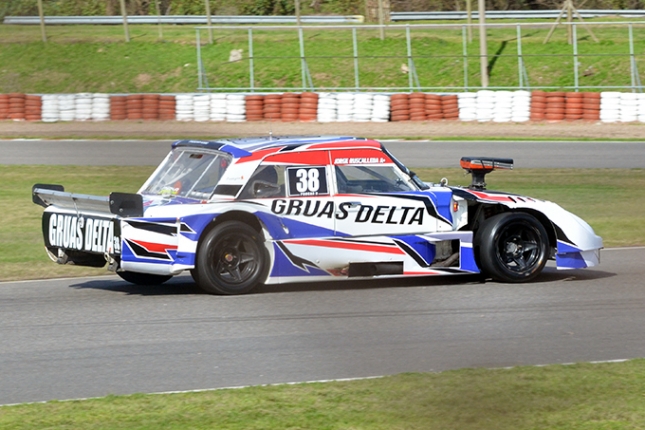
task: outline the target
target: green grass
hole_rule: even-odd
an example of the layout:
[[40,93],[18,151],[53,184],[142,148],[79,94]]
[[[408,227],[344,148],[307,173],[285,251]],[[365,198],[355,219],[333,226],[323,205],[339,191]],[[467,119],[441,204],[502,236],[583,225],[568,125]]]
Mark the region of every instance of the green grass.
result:
[[[152,25],[131,26],[131,43],[125,43],[122,28],[118,26],[47,26],[49,43],[41,43],[39,26],[16,26],[0,25],[0,93],[19,91],[34,93],[108,92],[113,93],[158,92],[191,92],[197,88],[196,30],[191,26],[164,26],[164,40],[159,41],[157,27]],[[578,28],[578,56],[581,86],[627,86],[631,84],[627,26],[616,21],[616,25],[591,27],[601,42],[595,43],[582,28]],[[462,32],[460,28],[412,29],[412,51],[421,87],[461,88],[464,84],[462,49]],[[297,31],[253,29],[254,87],[293,88],[302,86],[300,51]],[[380,39],[376,30],[359,29],[357,33],[361,87],[409,87],[408,75],[401,72],[401,64],[407,64],[405,27],[392,25],[387,29],[385,41]],[[315,88],[354,87],[354,63],[351,30],[304,29],[303,34],[308,66]],[[522,29],[522,49],[530,86],[566,87],[574,85],[572,47],[567,44],[565,27],[558,29],[548,44],[543,44],[549,25]],[[202,56],[209,85],[213,88],[245,88],[249,86],[248,29],[232,28],[214,31],[214,44],[207,44],[207,31],[201,30]],[[490,87],[514,87],[519,84],[516,27],[488,29]],[[469,86],[479,86],[479,45],[476,38],[467,48]],[[635,60],[639,69],[645,69],[645,24],[633,26]],[[245,61],[227,62],[232,49],[243,49]]]
[[[31,203],[31,186],[36,183],[62,183],[68,191],[87,194],[106,195],[113,191],[136,192],[155,167],[143,167],[0,166],[0,210],[4,215],[4,221],[0,226],[0,280],[33,279],[47,277],[76,276],[106,273],[104,269],[94,269],[57,265],[50,261],[44,252],[41,225],[42,208]],[[521,169],[490,174],[487,178],[490,189],[497,189],[554,201],[586,220],[604,240],[607,247],[645,245],[645,224],[641,221],[645,206],[645,169]],[[452,185],[468,185],[470,180],[461,169],[433,169],[423,168],[416,171],[423,180],[438,182],[443,177],[447,177]]]
[[404,374],[376,379],[342,382],[253,387],[243,389],[163,395],[110,396],[98,399],[0,407],[0,427],[6,430],[55,428],[60,429],[245,429],[420,429],[498,430],[559,429],[600,430],[645,428],[645,404],[643,389],[645,382],[645,359],[621,363],[557,365],[545,367],[520,367],[509,369],[473,369],[423,374]]

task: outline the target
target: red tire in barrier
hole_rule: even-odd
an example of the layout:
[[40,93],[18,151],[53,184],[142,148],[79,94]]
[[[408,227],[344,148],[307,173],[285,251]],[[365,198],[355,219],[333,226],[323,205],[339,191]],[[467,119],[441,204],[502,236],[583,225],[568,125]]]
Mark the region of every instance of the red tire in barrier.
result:
[[545,114],[545,119],[548,121],[562,121],[564,118],[564,114],[560,114],[549,113]]
[[317,93],[309,92],[302,92],[300,96],[301,100],[307,99],[316,101],[319,99],[319,95]]
[[304,122],[315,122],[317,119],[317,115],[299,115],[299,121]]
[[546,109],[547,105],[545,102],[532,102],[530,105],[530,109],[533,110],[541,110]]
[[409,121],[410,119],[409,115],[400,115],[396,116],[392,116],[391,119],[392,122],[398,122]]
[[441,113],[435,113],[431,114],[427,114],[426,117],[429,120],[440,120],[444,118],[444,115]]
[[582,118],[582,119],[591,121],[595,121],[600,120],[600,116],[599,112],[597,113],[592,114],[588,113],[583,113]]
[[566,109],[582,109],[583,105],[583,102],[577,100],[581,100],[583,99],[571,99],[577,101],[572,101],[574,102],[567,101],[566,105]]
[[443,110],[441,108],[441,107],[434,106],[430,108],[426,106],[425,113],[426,111],[426,115],[435,114],[442,114],[443,112]]
[[316,101],[315,103],[309,102],[301,102],[299,106],[300,109],[313,109],[317,110],[318,106],[318,104]]

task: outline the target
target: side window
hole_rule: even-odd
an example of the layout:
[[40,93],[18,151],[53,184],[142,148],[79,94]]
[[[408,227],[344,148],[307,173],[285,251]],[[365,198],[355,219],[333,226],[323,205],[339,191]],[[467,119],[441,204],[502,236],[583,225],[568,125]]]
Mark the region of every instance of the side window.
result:
[[335,171],[339,194],[395,192],[409,191],[414,189],[409,182],[397,170],[395,166],[388,165],[384,166],[348,165],[336,165]]
[[278,165],[260,165],[251,177],[247,183],[239,198],[244,199],[267,198],[274,198],[285,197],[285,167]]

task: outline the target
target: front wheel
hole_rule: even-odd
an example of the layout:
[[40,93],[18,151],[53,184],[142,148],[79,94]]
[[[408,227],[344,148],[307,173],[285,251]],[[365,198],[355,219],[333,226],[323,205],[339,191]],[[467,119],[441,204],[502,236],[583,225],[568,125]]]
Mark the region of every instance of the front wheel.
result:
[[486,220],[475,236],[475,244],[478,249],[479,260],[483,272],[497,281],[512,283],[526,282],[531,280],[540,274],[544,267],[548,258],[548,235],[542,224],[534,217],[525,213],[506,212],[492,217]]
[[134,272],[126,272],[117,272],[117,275],[127,282],[138,285],[159,285],[167,281],[173,277],[169,275],[159,275],[149,274]]
[[266,275],[268,264],[268,257],[261,234],[247,224],[235,221],[226,221],[206,233],[198,249],[197,266],[193,276],[199,287],[211,294],[223,294],[228,295],[248,293],[260,284]]

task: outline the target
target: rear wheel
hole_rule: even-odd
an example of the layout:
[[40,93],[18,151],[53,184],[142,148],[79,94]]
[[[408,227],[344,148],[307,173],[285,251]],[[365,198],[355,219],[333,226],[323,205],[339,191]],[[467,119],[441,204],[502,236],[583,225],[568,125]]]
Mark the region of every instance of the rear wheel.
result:
[[141,273],[133,272],[117,272],[117,275],[127,282],[138,285],[159,285],[167,281],[172,278],[172,276],[166,275],[158,275]]
[[193,276],[199,287],[211,294],[223,294],[228,295],[248,293],[258,286],[265,277],[268,264],[268,257],[261,234],[247,224],[235,221],[226,221],[206,233],[199,247],[197,258],[197,267]]
[[544,267],[548,258],[548,235],[542,224],[534,217],[525,213],[506,212],[489,218],[476,233],[475,242],[478,249],[479,261],[483,272],[498,281],[513,283],[530,281],[540,274]]

